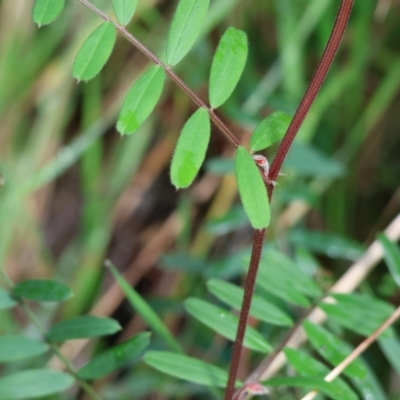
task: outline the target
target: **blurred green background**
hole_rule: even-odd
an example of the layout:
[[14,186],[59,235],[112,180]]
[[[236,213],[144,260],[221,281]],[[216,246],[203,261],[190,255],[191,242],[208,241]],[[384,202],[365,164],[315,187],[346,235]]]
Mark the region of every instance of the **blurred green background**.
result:
[[[253,236],[238,200],[232,162],[233,149],[214,127],[205,165],[192,188],[177,193],[169,181],[169,165],[176,139],[185,121],[196,108],[187,96],[168,80],[158,107],[143,127],[131,137],[120,137],[114,126],[125,93],[150,62],[121,36],[103,72],[91,82],[78,84],[71,76],[72,61],[82,41],[102,21],[76,0],[68,0],[64,12],[55,23],[38,29],[31,20],[32,1],[1,0],[0,5],[0,263],[15,283],[24,279],[50,277],[63,280],[71,286],[76,296],[61,308],[43,307],[36,312],[47,325],[66,317],[90,312],[117,318],[125,329],[122,334],[97,345],[104,348],[146,328],[144,322],[129,308],[103,264],[109,258],[164,319],[189,353],[212,362],[218,360],[227,365],[229,358],[226,342],[216,339],[208,346],[213,334],[185,316],[181,302],[189,295],[206,296],[205,278],[216,277],[240,281],[242,270],[237,264],[237,252],[248,248]],[[288,253],[305,250],[316,256],[312,268],[321,287],[328,288],[398,214],[400,206],[400,39],[400,3],[395,0],[356,0],[347,32],[333,66],[282,170],[290,175],[280,178],[273,204],[273,221],[266,238]],[[339,0],[213,0],[201,38],[175,71],[202,99],[207,100],[207,82],[213,53],[225,28],[232,25],[248,33],[250,53],[243,77],[229,102],[218,113],[245,145],[259,120],[278,109],[293,114],[304,92],[327,41],[339,4]],[[97,384],[112,399],[205,398],[206,394],[138,365]],[[177,2],[170,0],[142,0],[128,30],[163,59],[167,31]],[[373,347],[367,356],[389,398],[400,398],[400,380],[378,349]],[[361,286],[397,305],[400,296],[382,266]],[[33,328],[22,313],[0,311],[0,334],[26,332]],[[81,364],[94,350],[88,346],[70,351],[70,358]],[[260,359],[248,356],[240,375],[245,376]],[[109,1],[93,0],[94,4],[115,18]],[[283,331],[276,328],[271,336],[279,338]],[[21,367],[0,367],[0,373]],[[290,392],[285,399],[296,399]],[[360,338],[348,337],[356,344]],[[266,155],[273,158],[274,149]]]

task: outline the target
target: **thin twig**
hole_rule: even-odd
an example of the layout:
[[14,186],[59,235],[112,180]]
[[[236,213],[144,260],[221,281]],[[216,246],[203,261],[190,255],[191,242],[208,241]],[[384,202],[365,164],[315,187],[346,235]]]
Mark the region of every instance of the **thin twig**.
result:
[[[347,357],[330,372],[324,379],[326,382],[331,382],[341,374],[345,369],[349,365],[367,349],[383,332],[400,318],[400,307],[398,307],[390,317],[376,330],[367,338]],[[318,393],[318,391],[311,391],[300,400],[313,400]]]
[[99,9],[87,0],[78,0],[104,20],[113,23],[117,30],[142,53],[155,64],[163,68],[165,72],[177,86],[179,86],[193,101],[197,105],[204,108],[208,111],[210,118],[213,122],[226,137],[234,147],[238,147],[240,143],[236,137],[224,123],[215,113],[214,109],[209,106],[195,93],[174,73],[170,67],[164,63],[153,53],[121,25],[116,23],[109,17]]
[[[307,115],[312,104],[316,97],[329,70],[342,39],[350,16],[354,0],[341,0],[341,2],[331,34],[323,54],[304,96],[280,145],[271,166],[269,178],[272,182],[276,180],[289,149],[304,120]],[[242,304],[239,321],[232,357],[229,373],[228,384],[225,393],[224,400],[232,400],[234,392],[234,385],[236,380],[244,336],[251,304],[251,298],[248,302],[245,295]],[[251,261],[245,284],[245,294],[247,290],[252,294],[254,290],[255,280],[259,266]],[[262,247],[265,235],[265,230],[262,230],[258,236],[253,240],[253,251]],[[271,201],[274,189],[274,185],[267,185],[269,200]]]

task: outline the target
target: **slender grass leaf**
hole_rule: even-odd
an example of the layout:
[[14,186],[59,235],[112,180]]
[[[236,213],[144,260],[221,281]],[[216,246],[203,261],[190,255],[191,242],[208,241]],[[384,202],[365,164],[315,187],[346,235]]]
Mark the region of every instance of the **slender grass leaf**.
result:
[[245,227],[248,223],[248,219],[243,207],[239,205],[232,208],[223,215],[212,219],[207,222],[206,227],[208,232],[214,235],[224,235],[240,228]]
[[[274,304],[262,298],[262,297],[254,293],[250,311],[250,315],[262,321],[279,326],[291,326],[293,323],[292,319],[283,311]],[[244,293],[244,290],[230,283],[221,280],[213,279],[207,282],[208,290],[219,299],[236,310],[240,310]]]
[[[157,370],[171,376],[179,378],[183,380],[207,386],[224,388],[227,383],[227,372],[213,365],[197,359],[180,354],[170,352],[158,351],[149,351],[144,356],[144,362]],[[237,382],[237,386],[241,383]]]
[[43,25],[49,24],[55,20],[59,16],[63,10],[65,4],[65,0],[35,0],[32,11],[32,19],[39,27]]
[[208,172],[217,175],[224,175],[232,173],[234,173],[235,169],[234,160],[230,158],[215,157],[210,159],[205,163],[205,167],[207,171]]
[[[303,326],[308,338],[315,349],[321,356],[335,366],[341,362],[352,352],[352,348],[346,343],[342,341],[334,335],[319,325],[314,324],[309,321],[304,321]],[[367,372],[360,360],[356,359],[344,370],[344,374],[352,378],[365,379]]]
[[[306,376],[319,377],[324,378],[330,371],[330,369],[320,362],[316,360],[309,355],[303,352],[290,348],[285,348],[284,352],[289,364],[291,364],[297,371],[301,375]],[[357,400],[358,397],[345,381],[337,377],[333,382],[342,390],[343,399],[352,400]]]
[[18,304],[17,302],[10,293],[2,289],[0,289],[0,310],[12,308]]
[[[187,312],[202,323],[222,336],[234,341],[238,324],[238,318],[225,310],[200,299],[194,298],[189,298],[183,303]],[[271,351],[271,347],[255,329],[250,326],[247,326],[244,341],[244,346],[253,350],[266,353]]]
[[194,180],[204,160],[210,139],[210,118],[207,110],[201,107],[191,116],[184,126],[180,134],[171,164],[171,180],[173,185],[178,189],[188,187]]
[[[333,294],[332,297],[337,301],[333,304],[321,302],[318,306],[333,319],[336,323],[353,331],[361,335],[368,336],[374,332],[394,311],[395,309],[391,304],[366,294]],[[381,333],[384,337],[388,335],[388,331]]]
[[119,331],[121,327],[115,319],[92,316],[79,316],[57,323],[51,327],[48,333],[48,338],[53,341],[60,342],[73,339],[97,337],[112,334]]
[[164,70],[158,66],[154,66],[144,73],[130,88],[124,100],[120,114],[117,123],[117,130],[122,134],[133,134],[147,118],[156,105],[161,95],[165,78]]
[[140,295],[124,278],[116,269],[112,264],[107,264],[116,281],[121,288],[131,305],[143,318],[154,332],[162,338],[173,349],[179,352],[183,352],[181,345],[171,333],[168,328],[161,319]]
[[200,32],[206,16],[207,11],[209,6],[210,0],[180,0],[172,21],[168,36],[166,53],[167,55],[167,64],[174,67],[189,51],[195,42]]
[[112,2],[115,14],[118,20],[121,25],[126,25],[129,23],[133,16],[137,6],[137,0],[112,0]]
[[268,227],[270,220],[270,207],[265,186],[259,170],[252,158],[245,148],[241,146],[239,146],[236,152],[235,163],[235,170],[238,187],[242,203],[252,226],[256,229],[262,229]]
[[19,372],[0,378],[0,400],[23,400],[42,397],[62,392],[71,387],[74,383],[73,377],[63,372],[44,369],[34,369],[30,370]]
[[78,375],[83,379],[97,379],[107,375],[131,362],[141,355],[143,351],[147,348],[150,342],[150,333],[139,333],[129,340],[114,347],[96,356],[78,371]]
[[212,108],[218,108],[230,97],[236,86],[244,69],[247,57],[248,49],[247,37],[245,33],[230,26],[224,33],[218,46],[212,62],[209,86],[209,100]]
[[346,397],[347,391],[343,391],[343,389],[339,385],[334,382],[326,382],[323,378],[304,376],[298,376],[294,377],[290,377],[274,378],[263,383],[268,386],[272,386],[277,387],[281,386],[290,387],[297,387],[304,388],[308,390],[315,390],[327,395],[331,398],[335,400],[350,400],[357,399],[357,396]]
[[42,354],[48,350],[48,345],[45,343],[30,339],[23,336],[15,335],[5,335],[0,337],[0,362],[8,362],[26,359]]
[[59,302],[64,301],[72,297],[73,293],[69,287],[63,283],[55,280],[36,279],[34,280],[28,280],[18,283],[13,289],[14,294],[21,297],[25,299],[42,302]]
[[381,233],[377,235],[378,239],[383,247],[385,251],[385,259],[389,270],[394,280],[399,287],[400,285],[400,250],[398,246],[388,239],[388,237]]
[[87,81],[95,77],[102,69],[108,60],[112,52],[116,38],[116,29],[113,23],[109,22],[105,22],[94,30],[90,36],[86,39],[80,48],[75,58],[72,72],[74,77],[79,80]]
[[250,147],[252,151],[259,151],[271,146],[283,138],[291,122],[292,118],[291,116],[281,111],[278,111],[273,113],[259,123],[252,135],[250,143]]

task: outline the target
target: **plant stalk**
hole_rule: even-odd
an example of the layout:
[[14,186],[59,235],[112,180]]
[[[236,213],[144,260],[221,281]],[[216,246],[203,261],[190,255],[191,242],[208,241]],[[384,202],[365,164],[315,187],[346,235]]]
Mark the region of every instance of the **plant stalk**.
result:
[[[341,0],[341,2],[331,34],[323,54],[304,96],[280,145],[271,166],[269,178],[272,182],[276,180],[292,143],[310,109],[312,104],[315,99],[330,68],[344,34],[351,12],[354,0]],[[228,381],[225,393],[224,400],[232,400],[234,395],[235,385],[240,359],[245,331],[251,305],[251,300],[254,289],[265,233],[265,229],[255,232],[253,243],[252,257],[245,283],[245,292],[240,314],[239,322],[230,365]],[[269,201],[271,201],[274,189],[274,185],[266,185],[268,193]],[[253,254],[259,253],[258,261],[253,260]]]

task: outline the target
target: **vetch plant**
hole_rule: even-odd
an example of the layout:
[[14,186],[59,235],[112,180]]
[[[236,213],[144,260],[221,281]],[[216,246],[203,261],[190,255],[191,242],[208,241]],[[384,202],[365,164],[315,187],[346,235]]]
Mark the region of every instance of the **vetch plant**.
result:
[[[265,246],[266,230],[274,218],[270,206],[278,177],[292,144],[316,97],[331,66],[345,32],[354,0],[342,0],[325,50],[308,87],[293,117],[282,111],[275,111],[259,123],[252,134],[248,150],[236,136],[215,110],[223,106],[233,94],[243,73],[249,53],[249,43],[246,33],[234,27],[228,27],[220,39],[211,63],[208,85],[208,103],[203,100],[172,69],[187,56],[201,33],[210,4],[210,0],[180,0],[173,16],[165,46],[165,62],[137,39],[127,28],[141,0],[112,0],[116,21],[87,0],[77,0],[103,20],[84,41],[73,60],[72,75],[83,84],[99,75],[111,56],[119,33],[137,48],[152,63],[127,91],[116,122],[116,129],[122,136],[121,141],[127,140],[127,135],[134,135],[145,123],[161,99],[165,84],[168,78],[186,93],[197,108],[183,125],[170,163],[170,179],[176,190],[192,186],[204,163],[214,125],[234,148],[234,170],[241,204],[254,231],[251,251],[233,257],[238,258],[246,274],[244,288],[211,276],[206,285],[209,292],[229,309],[192,294],[182,303],[185,313],[222,337],[234,342],[229,371],[212,363],[185,354],[185,345],[179,341],[149,303],[110,262],[106,263],[118,288],[122,291],[129,305],[146,323],[156,338],[154,348],[144,352],[150,345],[150,333],[141,332],[93,357],[87,364],[77,369],[62,351],[61,343],[76,339],[90,339],[114,334],[122,329],[115,319],[90,315],[80,315],[64,319],[48,328],[44,327],[28,302],[65,302],[73,297],[72,290],[61,281],[33,279],[15,284],[2,272],[8,288],[0,291],[0,308],[9,309],[20,307],[41,332],[42,340],[33,340],[23,336],[0,336],[0,362],[9,363],[51,352],[63,362],[66,373],[47,368],[30,369],[0,378],[0,399],[32,398],[61,393],[76,384],[92,399],[100,399],[91,381],[106,377],[136,360],[145,352],[143,360],[147,365],[165,374],[210,388],[213,395],[220,396],[213,390],[224,389],[224,400],[241,400],[256,396],[263,396],[281,388],[295,387],[309,392],[302,400],[310,400],[319,393],[336,400],[355,400],[360,396],[378,398],[379,390],[374,386],[368,366],[358,356],[376,340],[389,359],[392,348],[400,345],[393,330],[388,329],[400,316],[400,309],[372,294],[325,293],[299,265],[308,255],[298,254],[295,261],[272,246]],[[60,15],[65,5],[64,0],[35,0],[32,12],[33,21],[39,26],[51,23]],[[367,338],[355,349],[310,317],[317,311],[323,311],[336,326]],[[385,234],[380,234],[377,239],[384,250],[389,270],[396,285],[400,282],[400,250]],[[266,357],[244,381],[237,379],[243,347]],[[270,326],[288,330],[282,341],[276,346],[266,339],[266,330],[248,324],[249,315]],[[268,374],[283,352],[297,375],[271,378]],[[319,357],[287,346],[300,328]],[[271,164],[261,152],[279,142],[279,146]],[[303,308],[302,317],[295,322],[289,307]],[[18,384],[22,379],[25,383],[23,390]],[[331,373],[326,363],[334,367]],[[239,311],[238,317],[230,309]]]

